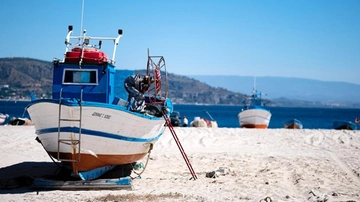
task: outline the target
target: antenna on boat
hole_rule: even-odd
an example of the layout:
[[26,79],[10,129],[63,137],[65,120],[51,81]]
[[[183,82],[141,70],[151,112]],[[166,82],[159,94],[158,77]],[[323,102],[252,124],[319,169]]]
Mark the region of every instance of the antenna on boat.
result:
[[70,37],[72,33],[73,27],[74,26],[70,25],[68,27],[68,33],[65,40],[66,50],[65,48],[64,59],[66,55],[66,54],[68,51],[70,43]]
[[254,89],[256,89],[256,76],[254,76]]
[[82,33],[83,22],[84,8],[84,0],[82,0],[82,7],[81,18],[80,31],[80,36],[82,34],[81,31]]
[[116,49],[120,39],[121,38],[123,33],[122,29],[118,29],[118,36],[114,41],[114,47],[112,59],[112,60],[110,61],[115,62],[115,59]]
[[253,82],[253,88],[252,93],[253,95],[257,94],[256,85],[256,78],[254,75],[254,82],[253,80],[254,84]]
[[86,38],[86,29],[83,30],[83,35],[81,39],[82,41],[82,46],[81,44],[82,49],[80,58],[79,63],[79,67],[81,70],[81,68],[83,61],[84,55],[84,51],[85,45],[89,45],[90,39],[88,38]]

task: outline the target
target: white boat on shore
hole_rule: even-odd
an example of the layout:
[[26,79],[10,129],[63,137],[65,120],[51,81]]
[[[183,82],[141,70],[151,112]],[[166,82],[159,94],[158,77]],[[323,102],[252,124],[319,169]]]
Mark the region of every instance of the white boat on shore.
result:
[[[117,165],[132,165],[147,155],[155,143],[162,135],[166,126],[163,113],[168,116],[172,111],[172,102],[167,97],[167,92],[163,92],[161,86],[167,85],[167,75],[164,57],[155,56],[148,56],[147,76],[155,78],[154,87],[144,93],[147,112],[153,113],[143,113],[130,111],[129,104],[126,100],[115,96],[114,92],[115,86],[115,56],[116,48],[122,35],[122,30],[119,30],[116,38],[86,36],[86,30],[82,36],[71,36],[73,26],[69,26],[66,42],[65,58],[63,60],[53,59],[53,76],[52,99],[41,99],[33,100],[27,108],[28,112],[35,127],[38,140],[53,160],[60,161],[63,166],[71,170],[74,176],[77,176],[84,180],[94,179]],[[110,41],[114,43],[113,54],[111,59],[100,49],[103,41]],[[91,41],[97,41],[98,45],[90,45]],[[76,43],[71,43],[70,40],[76,40]],[[151,61],[156,57],[158,62]],[[118,83],[123,81],[116,81]]]
[[239,124],[240,122],[240,127],[245,128],[260,128],[264,129],[268,128],[269,123],[271,118],[271,113],[267,110],[261,107],[258,107],[254,106],[256,107],[251,107],[244,109],[243,110],[243,111],[238,114]]
[[250,99],[250,103],[246,105],[238,115],[238,117],[239,123],[241,128],[259,128],[264,129],[268,128],[269,123],[271,118],[271,114],[269,110],[263,108],[262,98],[262,94],[256,90],[255,86],[254,84],[254,89],[253,89],[251,98]]

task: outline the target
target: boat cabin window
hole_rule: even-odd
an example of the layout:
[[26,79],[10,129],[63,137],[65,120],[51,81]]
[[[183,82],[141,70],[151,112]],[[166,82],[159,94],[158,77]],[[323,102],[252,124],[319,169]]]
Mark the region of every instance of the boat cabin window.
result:
[[66,69],[64,70],[63,79],[63,83],[66,84],[84,84],[97,85],[98,81],[97,80],[97,72],[96,70],[92,70],[80,69],[82,70],[76,69]]

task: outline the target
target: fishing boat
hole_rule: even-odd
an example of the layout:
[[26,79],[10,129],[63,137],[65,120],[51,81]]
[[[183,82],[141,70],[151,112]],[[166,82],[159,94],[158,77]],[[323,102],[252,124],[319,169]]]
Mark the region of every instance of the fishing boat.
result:
[[[64,59],[53,59],[53,74],[52,99],[37,99],[32,96],[32,101],[26,108],[35,127],[38,140],[52,159],[72,172],[72,175],[85,180],[95,179],[117,166],[124,165],[133,165],[148,154],[157,140],[161,137],[166,127],[165,117],[169,116],[173,108],[171,100],[167,97],[168,93],[167,77],[165,61],[162,56],[150,56],[149,51],[146,74],[155,80],[144,94],[146,106],[144,111],[139,112],[131,110],[131,102],[115,95],[115,84],[124,81],[115,81],[115,57],[116,49],[122,35],[122,30],[118,30],[118,37],[95,37],[87,36],[85,30],[78,36],[72,36],[73,27],[69,26],[66,38]],[[113,41],[112,58],[108,57],[106,53],[101,51],[102,41]]]
[[303,124],[297,119],[294,119],[290,120],[286,122],[285,121],[284,128],[289,129],[301,129],[303,128]]
[[343,130],[341,129],[348,130],[357,130],[357,124],[353,122],[344,120],[337,120],[335,121],[334,122],[332,128],[338,130]]
[[0,125],[2,125],[6,120],[9,116],[8,114],[0,113]]
[[242,110],[238,115],[238,117],[239,123],[241,128],[257,128],[264,129],[268,128],[269,123],[271,118],[271,114],[269,110],[263,108],[262,97],[262,93],[257,91],[255,85],[255,80],[254,83],[254,87],[252,93],[252,94],[249,100],[250,102],[246,104]]

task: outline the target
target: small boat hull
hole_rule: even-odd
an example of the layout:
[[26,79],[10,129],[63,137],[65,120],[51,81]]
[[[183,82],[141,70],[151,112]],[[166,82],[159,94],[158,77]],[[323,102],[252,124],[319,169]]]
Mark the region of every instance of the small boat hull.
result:
[[287,121],[284,125],[284,128],[289,129],[301,129],[303,128],[303,124],[298,120],[296,119],[291,120]]
[[357,125],[354,123],[350,121],[340,120],[334,122],[332,128],[338,130],[357,130]]
[[271,114],[268,110],[261,108],[256,108],[252,109],[246,109],[239,113],[238,115],[239,123],[241,128],[257,128],[264,129],[268,128],[269,123],[271,118]]
[[[97,155],[82,153],[79,156],[76,154],[67,153],[61,152],[59,156],[60,159],[70,159],[77,160],[79,157],[80,161],[75,163],[74,162],[75,169],[79,172],[84,172],[111,165],[123,165],[132,163],[137,161],[145,157],[147,153],[147,152],[140,154],[123,155],[119,154],[105,155]],[[57,152],[48,152],[53,158],[57,158]],[[64,165],[73,166],[73,164],[74,163],[65,161],[66,162],[62,162]],[[82,162],[86,162],[87,163],[82,163]]]

